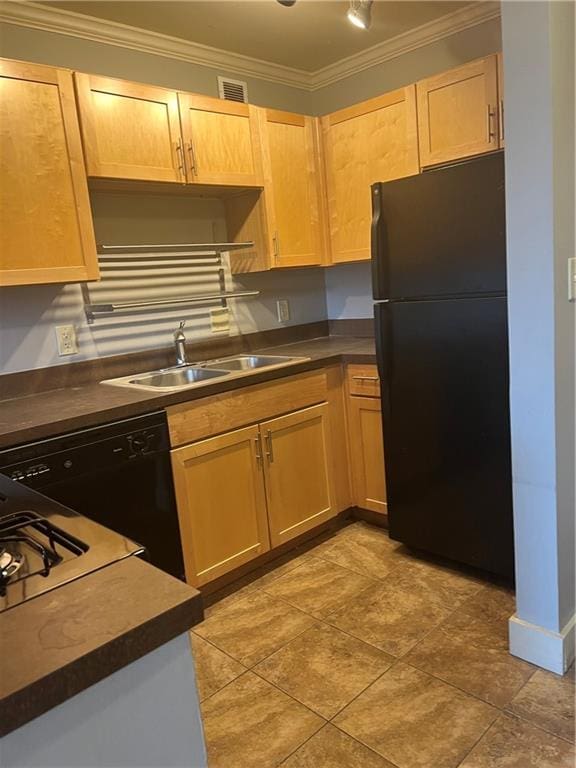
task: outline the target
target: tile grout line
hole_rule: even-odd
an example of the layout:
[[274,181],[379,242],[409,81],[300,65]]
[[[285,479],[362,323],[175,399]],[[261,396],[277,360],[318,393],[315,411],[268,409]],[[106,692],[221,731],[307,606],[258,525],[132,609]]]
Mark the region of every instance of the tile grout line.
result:
[[[218,646],[210,640],[198,634],[194,633],[201,640],[205,642],[213,648],[226,656],[232,661],[239,664],[243,667],[245,671],[248,671],[250,668],[234,657],[229,653]],[[195,659],[192,648],[192,654],[194,662]],[[189,631],[193,634],[193,629]]]
[[466,753],[462,759],[454,768],[460,768],[484,737],[486,737],[495,725],[499,718],[498,716],[483,732]]
[[573,747],[576,747],[576,741],[573,741],[569,738],[557,734],[528,719],[526,717],[508,709],[501,709],[502,714],[515,718],[535,728],[568,744]]
[[[391,669],[397,661],[393,660],[389,667],[377,676],[361,690],[358,694],[354,695],[352,699],[344,705],[335,713],[329,718],[313,710],[317,714],[329,723],[362,693]],[[254,668],[250,671],[252,671],[264,680],[272,685],[296,701],[309,709],[312,708],[281,687],[277,684],[267,679]],[[271,658],[274,654],[266,658]],[[354,638],[353,639],[358,640],[358,638]],[[312,630],[312,627],[308,628]]]
[[[458,768],[462,763],[468,756],[478,743],[488,732],[496,722],[499,718],[501,712],[497,707],[493,707],[498,713],[491,724],[483,731],[477,740],[476,740],[471,748],[466,754],[462,760],[456,765],[451,768]],[[374,681],[370,685],[374,684],[383,677],[389,672],[393,669],[393,667],[400,663],[407,663],[401,660],[403,659],[398,657],[388,670],[387,670]],[[388,757],[378,752],[376,752],[379,756],[388,761],[399,768],[396,763],[395,763]],[[352,736],[348,733],[342,728],[339,727],[338,724],[333,722],[331,718],[330,723],[336,727],[348,736]],[[345,706],[341,712],[353,703],[358,697],[368,689],[364,689],[361,693],[353,699]],[[368,745],[358,739],[355,739],[365,746],[369,748]],[[427,673],[423,673],[428,675],[431,677],[435,677]],[[413,665],[407,665],[414,669],[418,669],[411,666]],[[450,685],[444,681],[440,681],[445,684]],[[416,671],[423,672],[421,669]],[[333,716],[336,717],[340,712]],[[373,752],[377,750],[372,749]],[[481,702],[485,704],[487,702]],[[366,686],[369,688],[371,686]]]
[[[308,616],[314,622],[249,667],[211,641],[201,635],[196,635],[244,669],[239,675],[205,699],[204,703],[249,672],[321,720],[319,728],[275,765],[280,767],[330,724],[347,737],[369,750],[373,754],[396,765],[382,754],[344,730],[332,721],[337,717],[398,664],[402,663],[432,678],[493,709],[495,716],[493,721],[480,735],[458,764],[462,765],[476,747],[492,730],[501,717],[511,717],[569,745],[574,746],[570,739],[556,734],[507,708],[511,706],[513,698],[531,681],[538,668],[534,668],[528,679],[524,682],[506,706],[495,705],[449,681],[406,660],[407,656],[422,644],[435,632],[441,629],[460,611],[466,612],[466,608],[490,582],[481,583],[476,591],[469,595],[442,620],[428,631],[405,653],[398,657],[367,641],[329,623],[331,616],[364,593],[378,584],[383,585],[404,563],[400,560],[385,577],[380,578],[368,573],[354,570],[314,553],[314,548],[299,553],[293,559],[306,555],[313,560],[321,561],[358,576],[363,576],[373,582],[332,610],[322,616],[315,615],[286,599],[267,592],[265,587],[255,586],[244,595],[240,595],[237,599],[248,598],[251,593],[264,594],[270,599]],[[317,712],[275,683],[267,679],[256,670],[257,666],[283,650],[291,643],[315,627],[326,627],[337,631],[382,653],[391,660],[390,666],[365,686],[333,715],[328,718]],[[303,566],[304,562],[270,580],[268,587]],[[342,529],[336,536],[344,533],[346,529]],[[274,574],[273,570],[263,576]],[[251,584],[258,583],[256,578]],[[327,542],[319,542],[319,546]],[[278,568],[285,566],[283,562]]]

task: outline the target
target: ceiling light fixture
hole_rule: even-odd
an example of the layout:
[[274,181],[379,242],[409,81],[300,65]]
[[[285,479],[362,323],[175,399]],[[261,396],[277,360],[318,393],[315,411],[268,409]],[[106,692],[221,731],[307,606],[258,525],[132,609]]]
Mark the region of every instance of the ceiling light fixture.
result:
[[371,26],[371,8],[373,0],[350,0],[350,6],[347,15],[348,20],[356,27],[366,30]]

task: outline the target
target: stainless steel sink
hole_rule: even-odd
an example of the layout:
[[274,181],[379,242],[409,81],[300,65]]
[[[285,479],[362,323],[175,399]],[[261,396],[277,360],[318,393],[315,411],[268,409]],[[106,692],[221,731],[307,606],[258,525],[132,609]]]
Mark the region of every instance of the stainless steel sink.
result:
[[294,362],[298,362],[306,358],[298,358],[283,356],[247,355],[242,355],[223,359],[203,364],[205,370],[218,369],[230,371],[249,371],[261,368],[284,365],[290,364]]
[[155,391],[171,392],[204,385],[218,379],[225,378],[229,379],[249,376],[259,370],[283,367],[308,360],[310,358],[270,355],[240,355],[222,359],[196,363],[185,366],[159,370],[107,380],[101,383],[117,386],[132,387]]
[[176,369],[166,370],[145,374],[129,379],[128,383],[134,385],[158,388],[175,388],[186,387],[192,384],[221,377],[228,375],[228,370],[223,369],[219,370],[200,367],[184,367]]

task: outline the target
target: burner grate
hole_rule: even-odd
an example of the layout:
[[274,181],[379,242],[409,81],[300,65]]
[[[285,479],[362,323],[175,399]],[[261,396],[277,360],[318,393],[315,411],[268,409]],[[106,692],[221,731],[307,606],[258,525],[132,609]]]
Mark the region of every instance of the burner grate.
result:
[[[58,548],[68,551],[78,557],[88,550],[88,546],[73,536],[54,525],[45,518],[33,512],[26,511],[12,514],[0,518],[0,549],[11,549],[23,544],[31,549],[40,557],[42,564],[39,574],[43,576],[48,576],[52,568],[64,560]],[[6,574],[0,581],[0,597],[5,594],[6,586],[12,574]]]

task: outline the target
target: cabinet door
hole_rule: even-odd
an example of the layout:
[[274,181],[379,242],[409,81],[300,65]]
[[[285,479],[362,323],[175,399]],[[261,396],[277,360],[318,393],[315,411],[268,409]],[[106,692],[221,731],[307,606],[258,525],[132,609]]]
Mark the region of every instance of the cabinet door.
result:
[[442,163],[498,149],[497,110],[497,78],[496,55],[470,63],[417,83],[419,145],[421,166],[427,166]]
[[349,397],[349,406],[350,452],[351,458],[355,504],[359,507],[381,513],[387,513],[386,496],[381,406],[380,399],[367,397]]
[[77,73],[75,74],[88,176],[170,182],[185,182],[183,151],[180,133],[177,94],[168,90],[126,81]]
[[269,228],[272,240],[273,266],[280,267],[315,265],[323,262],[325,248],[323,237],[320,202],[320,178],[317,125],[317,119],[296,114],[269,109],[260,111],[263,118],[263,141],[266,193],[268,201]]
[[97,279],[98,264],[78,122],[75,107],[72,74],[65,70],[5,60],[0,62],[0,279],[0,285],[70,282]]
[[503,61],[503,56],[500,52],[497,56],[498,95],[498,121],[499,141],[499,145],[502,149],[505,145],[504,138],[504,84]]
[[272,546],[277,546],[316,526],[335,515],[333,499],[328,422],[328,404],[321,404],[261,423],[260,428],[265,448],[265,457],[264,461],[270,533]]
[[269,549],[269,538],[258,426],[252,426],[173,450],[171,454],[187,581],[195,586],[201,586],[251,560]]
[[256,108],[250,105],[198,95],[178,93],[179,102],[189,179],[192,183],[215,185],[263,186],[261,146],[258,113]]
[[419,173],[415,92],[415,86],[409,86],[337,112],[322,118],[324,141],[329,218],[333,262],[368,260],[370,256],[371,184],[377,181],[385,181]]

